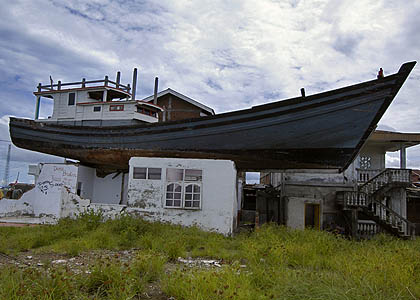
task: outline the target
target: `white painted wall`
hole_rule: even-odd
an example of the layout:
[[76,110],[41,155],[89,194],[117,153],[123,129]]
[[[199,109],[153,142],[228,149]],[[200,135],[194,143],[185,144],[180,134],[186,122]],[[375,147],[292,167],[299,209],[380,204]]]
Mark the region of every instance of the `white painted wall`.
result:
[[[113,179],[114,174],[109,175],[104,178],[97,177],[95,169],[89,167],[63,163],[61,164],[40,164],[40,172],[34,188],[23,195],[20,200],[8,199],[0,199],[0,217],[18,217],[24,215],[32,215],[36,217],[42,217],[41,223],[55,223],[59,218],[66,217],[74,217],[83,212],[89,209],[103,212],[106,217],[113,218],[120,214],[125,209],[126,205],[119,205],[120,200],[122,173]],[[127,202],[128,180],[128,172],[125,175],[123,204]],[[82,188],[80,197],[76,194],[77,182],[82,182]]]
[[[91,199],[93,204],[94,203],[115,204],[119,204],[121,199],[122,174],[120,174],[116,177],[114,179],[115,173],[110,174],[103,178],[97,177],[95,175],[94,181],[93,196]],[[125,196],[122,203],[123,205],[127,197],[127,182],[124,187],[126,187],[124,192]],[[128,180],[128,174],[126,174],[124,179],[126,183]]]
[[94,185],[96,174],[95,169],[81,165],[79,165],[78,169],[77,182],[81,182],[82,184],[80,197],[88,199],[92,199],[94,194]]
[[16,216],[29,215],[33,215],[33,201],[35,197],[35,189],[31,189],[33,190],[28,191],[22,195],[21,199],[10,199],[4,198],[0,199],[0,217]]
[[381,170],[385,168],[385,157],[386,153],[383,148],[379,147],[371,146],[366,146],[362,148],[362,149],[359,156],[366,156],[371,158],[371,165],[369,169],[377,170]]
[[[196,225],[206,230],[213,230],[225,234],[231,234],[235,228],[236,224],[237,209],[236,170],[233,162],[225,160],[191,159],[161,158],[146,158],[134,157],[130,159],[130,175],[128,191],[128,206],[126,210],[129,212],[138,212],[145,217],[151,220],[160,221],[164,221],[187,226]],[[164,208],[166,181],[166,168],[191,169],[198,169],[202,170],[202,195],[201,209],[197,210],[177,208]],[[161,180],[133,179],[133,167],[143,167],[162,168],[162,173]]]
[[[54,101],[55,103],[57,100],[57,105],[54,105],[54,110],[57,109],[57,114],[54,113],[54,117],[61,119],[75,118],[76,114],[76,105],[78,97],[78,91],[71,91],[73,92],[59,93],[54,95]],[[75,93],[75,104],[73,105],[68,105],[68,101],[69,93]]]
[[51,215],[56,217],[60,217],[61,207],[61,197],[62,189],[65,189],[72,193],[76,193],[77,173],[77,165],[63,164],[43,164],[41,171],[34,189],[35,193],[33,202],[34,216]]

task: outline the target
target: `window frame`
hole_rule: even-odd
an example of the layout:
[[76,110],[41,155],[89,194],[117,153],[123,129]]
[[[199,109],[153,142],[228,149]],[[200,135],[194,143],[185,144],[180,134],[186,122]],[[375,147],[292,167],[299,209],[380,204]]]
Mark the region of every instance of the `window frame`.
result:
[[113,104],[115,105],[110,105],[109,107],[109,111],[124,111],[124,105],[122,104]]
[[76,103],[76,93],[74,92],[69,92],[68,95],[68,106],[74,106]]
[[93,106],[93,112],[101,112],[101,106]]
[[[203,169],[192,169],[170,168],[166,168],[166,176],[164,184],[164,198],[163,205],[164,203],[164,208],[173,209],[198,210],[202,210],[203,192]],[[176,199],[172,198],[168,199],[167,196],[173,192],[168,190],[168,187],[174,184],[181,186],[181,205],[179,206],[167,205],[167,200],[173,201]],[[182,175],[182,180],[168,180],[168,170],[172,170],[183,170]],[[187,170],[201,171],[201,174],[197,180],[190,180],[186,179]],[[188,193],[187,188],[192,185],[192,191]],[[198,195],[199,200],[194,200],[194,195]],[[188,195],[191,194],[191,199],[186,199],[186,195]],[[191,202],[191,206],[186,206],[186,202]],[[195,193],[195,187],[198,187],[199,191]],[[198,202],[198,206],[194,206],[194,202]]]
[[[162,168],[148,167],[133,167],[132,175],[132,179],[135,180],[153,180],[157,181],[158,180],[162,180]],[[149,169],[153,169],[155,170],[159,169],[160,170],[160,174],[159,178],[150,178],[149,175]],[[136,169],[145,169],[145,177],[143,178],[137,178],[136,179],[135,174],[142,174],[144,173],[136,172]],[[151,173],[155,175],[157,173]]]

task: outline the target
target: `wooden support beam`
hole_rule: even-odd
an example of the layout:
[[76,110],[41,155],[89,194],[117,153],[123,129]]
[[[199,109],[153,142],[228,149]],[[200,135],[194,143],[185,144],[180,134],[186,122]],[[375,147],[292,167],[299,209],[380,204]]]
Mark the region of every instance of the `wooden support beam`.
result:
[[121,73],[122,72],[118,71],[116,77],[116,88],[119,88],[120,83]]
[[[38,96],[37,95],[36,100],[35,116],[35,119],[36,121],[39,117],[40,105],[40,98],[42,97]],[[39,86],[38,86],[39,88],[41,87]]]

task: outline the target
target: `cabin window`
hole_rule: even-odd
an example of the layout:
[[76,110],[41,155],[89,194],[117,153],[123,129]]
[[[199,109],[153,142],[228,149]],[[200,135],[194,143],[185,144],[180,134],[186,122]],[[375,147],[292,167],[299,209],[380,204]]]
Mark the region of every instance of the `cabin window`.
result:
[[69,93],[68,96],[68,105],[70,106],[75,105],[75,93]]
[[160,180],[161,178],[161,168],[148,168],[138,167],[134,167],[133,170],[133,179],[141,179]]
[[112,111],[123,111],[124,109],[124,105],[110,105],[110,106],[109,110]]
[[100,112],[101,111],[101,107],[99,106],[94,106],[93,109],[94,112]]
[[184,169],[168,168],[166,171],[166,190],[165,207],[170,208],[201,209],[202,191],[202,170],[192,169]]
[[138,107],[137,108],[137,112],[147,115],[155,117],[157,116],[157,113],[156,112],[146,108]]

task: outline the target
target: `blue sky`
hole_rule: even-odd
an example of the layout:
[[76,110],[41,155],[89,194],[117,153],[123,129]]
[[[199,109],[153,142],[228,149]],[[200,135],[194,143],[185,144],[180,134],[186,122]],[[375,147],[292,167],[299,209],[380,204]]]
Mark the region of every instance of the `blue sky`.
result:
[[[48,83],[50,74],[55,81],[77,81],[84,77],[97,80],[107,74],[113,79],[116,72],[121,70],[123,83],[130,83],[132,68],[139,67],[138,99],[152,94],[154,77],[158,75],[160,89],[172,88],[215,109],[216,113],[239,109],[299,95],[301,87],[305,87],[306,93],[310,94],[374,78],[380,66],[388,74],[396,72],[403,62],[420,59],[420,1],[366,0],[337,1],[317,0],[202,1],[182,0],[137,1],[27,0],[3,1],[0,13],[0,140],[8,140],[8,116],[32,118],[34,114],[35,99],[32,93],[39,82]],[[417,66],[380,123],[381,128],[406,132],[420,132],[420,122],[417,97],[420,86],[420,66]],[[12,151],[11,174],[13,180],[20,171],[20,179],[28,181],[27,164],[42,161],[61,161],[61,159],[22,150],[14,147]],[[420,147],[408,149],[408,167],[420,168]],[[8,144],[0,141],[0,176],[2,177]],[[52,110],[51,102],[43,98],[41,116],[49,116]],[[398,153],[387,156],[389,165],[396,165]]]

